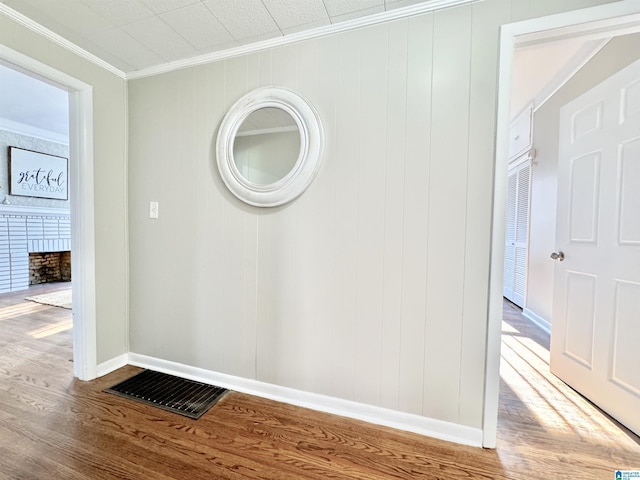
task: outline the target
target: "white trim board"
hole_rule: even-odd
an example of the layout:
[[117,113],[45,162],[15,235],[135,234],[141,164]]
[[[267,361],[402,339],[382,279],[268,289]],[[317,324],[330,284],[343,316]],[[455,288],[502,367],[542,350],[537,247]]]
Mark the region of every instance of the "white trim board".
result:
[[67,208],[33,206],[5,204],[0,203],[0,215],[23,215],[27,216],[31,215],[38,216],[70,216],[70,210]]
[[34,59],[0,44],[0,62],[7,62],[19,68],[62,86],[69,91],[70,136],[69,143],[69,159],[70,205],[72,232],[72,244],[74,259],[72,263],[73,307],[73,341],[74,375],[81,380],[90,380],[96,377],[97,351],[95,289],[95,241],[94,218],[93,131],[93,90],[91,86],[79,80]]
[[119,368],[126,363],[136,366],[226,388],[231,390],[301,407],[402,430],[460,444],[478,447],[482,445],[482,431],[479,429],[412,414],[397,411],[314,393],[307,392],[216,372],[130,352],[125,360],[125,356],[121,356],[100,365],[98,369],[103,375]]
[[551,323],[547,320],[540,316],[536,314],[532,311],[527,308],[524,308],[522,313],[524,317],[548,334],[551,335]]
[[525,46],[579,36],[587,38],[603,38],[640,31],[640,3],[636,0],[623,0],[618,2],[505,25],[501,27],[498,83],[498,100],[496,128],[496,149],[491,242],[488,314],[483,419],[483,447],[496,448],[500,376],[499,374],[501,339],[505,217],[511,93],[511,78],[513,66],[513,54],[516,46]]
[[113,372],[129,364],[129,354],[125,353],[102,363],[97,365],[96,370],[96,376],[101,377],[108,374]]

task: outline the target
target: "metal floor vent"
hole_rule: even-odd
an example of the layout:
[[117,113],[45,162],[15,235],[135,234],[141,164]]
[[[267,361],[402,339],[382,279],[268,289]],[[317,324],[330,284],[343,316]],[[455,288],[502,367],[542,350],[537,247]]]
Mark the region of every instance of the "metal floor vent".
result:
[[141,402],[194,419],[198,419],[212,407],[228,390],[220,387],[209,385],[203,383],[149,370],[145,370],[124,381],[104,390],[104,391]]

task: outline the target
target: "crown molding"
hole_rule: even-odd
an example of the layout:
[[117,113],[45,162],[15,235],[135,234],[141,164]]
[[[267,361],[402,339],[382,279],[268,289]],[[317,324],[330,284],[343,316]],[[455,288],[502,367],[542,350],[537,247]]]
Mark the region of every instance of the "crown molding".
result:
[[348,31],[364,27],[371,26],[390,21],[432,12],[446,8],[479,2],[484,0],[434,0],[423,3],[396,9],[308,30],[224,50],[150,67],[126,74],[127,79],[137,79],[152,76],[186,68],[210,63],[244,55],[275,47],[277,47]]
[[85,50],[68,40],[2,3],[0,3],[0,13],[20,24],[30,30],[44,37],[54,43],[112,73],[123,79],[127,78],[126,73],[91,53]]
[[432,12],[447,8],[484,1],[485,0],[432,0],[423,3],[395,9],[326,26],[304,31],[228,49],[159,65],[127,73],[114,66],[4,4],[0,2],[0,13],[64,48],[125,80],[142,78],[209,63],[252,53],[270,48],[287,45],[303,41],[322,37],[395,20]]
[[69,135],[63,133],[57,132],[10,120],[0,116],[0,130],[12,133],[39,139],[64,145],[69,146]]

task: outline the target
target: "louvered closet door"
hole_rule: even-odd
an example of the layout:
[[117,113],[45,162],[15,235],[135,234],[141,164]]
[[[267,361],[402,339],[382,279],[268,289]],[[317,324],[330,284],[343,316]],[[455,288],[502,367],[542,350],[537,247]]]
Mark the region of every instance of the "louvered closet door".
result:
[[510,169],[508,179],[505,243],[504,281],[503,296],[522,308],[524,303],[526,288],[528,252],[529,206],[530,186],[530,178],[531,168],[529,159],[522,162],[516,162],[516,166]]

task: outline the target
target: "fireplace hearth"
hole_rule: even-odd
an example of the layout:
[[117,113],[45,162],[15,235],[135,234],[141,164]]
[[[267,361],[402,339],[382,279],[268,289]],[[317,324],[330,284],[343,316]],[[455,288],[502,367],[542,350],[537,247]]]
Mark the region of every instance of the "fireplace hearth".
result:
[[29,285],[57,282],[71,281],[71,251],[62,251],[60,252],[45,252],[29,253]]

